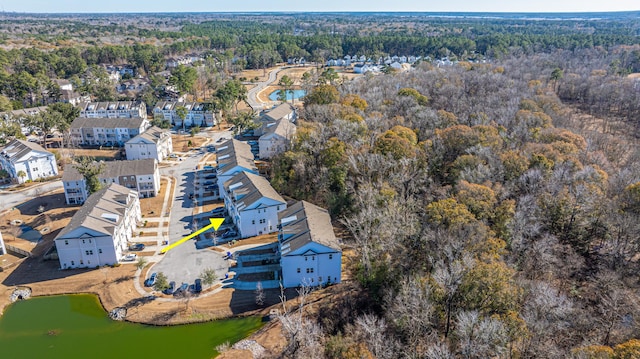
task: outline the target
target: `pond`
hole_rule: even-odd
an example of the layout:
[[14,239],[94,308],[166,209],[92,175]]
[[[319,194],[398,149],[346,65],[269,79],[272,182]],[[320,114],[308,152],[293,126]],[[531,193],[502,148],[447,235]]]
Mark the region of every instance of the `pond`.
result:
[[[307,93],[303,90],[293,90],[293,95],[291,92],[287,91],[287,100],[290,101],[293,99],[298,99],[304,97]],[[280,90],[276,90],[271,93],[270,92],[269,99],[272,101],[279,101],[278,97],[279,93]]]
[[167,358],[171,357],[210,358],[218,354],[214,348],[227,341],[232,344],[248,336],[263,324],[260,317],[249,317],[186,325],[158,327],[132,323],[112,321],[102,307],[95,295],[67,295],[65,296],[37,297],[11,304],[0,319],[0,347],[4,358],[72,358],[83,357],[112,359],[119,356],[131,358]]

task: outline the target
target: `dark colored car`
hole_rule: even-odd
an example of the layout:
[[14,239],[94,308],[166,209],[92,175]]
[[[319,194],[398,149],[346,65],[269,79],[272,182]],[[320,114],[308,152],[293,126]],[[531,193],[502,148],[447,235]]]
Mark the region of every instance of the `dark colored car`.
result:
[[175,281],[171,281],[169,284],[169,287],[165,289],[162,291],[163,293],[168,295],[173,294],[173,293],[175,289]]
[[184,296],[189,286],[187,283],[182,283],[182,285],[172,294],[176,297]]
[[150,277],[144,282],[145,286],[150,287],[154,285],[156,281],[157,275],[157,273],[153,272]]
[[223,214],[225,211],[225,207],[218,207],[211,210],[211,214]]
[[238,235],[236,231],[234,230],[230,230],[223,234],[221,238],[230,238],[234,237]]
[[196,279],[194,283],[194,293],[200,293],[202,290],[202,286],[201,279]]
[[129,250],[132,251],[142,251],[145,247],[145,245],[141,243],[137,243],[129,246]]

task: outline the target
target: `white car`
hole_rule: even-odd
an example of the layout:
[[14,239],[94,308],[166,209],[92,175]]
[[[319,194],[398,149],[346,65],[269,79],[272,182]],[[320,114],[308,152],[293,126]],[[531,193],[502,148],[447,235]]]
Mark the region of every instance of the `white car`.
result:
[[123,261],[135,261],[137,258],[137,254],[133,253],[129,253],[124,256]]

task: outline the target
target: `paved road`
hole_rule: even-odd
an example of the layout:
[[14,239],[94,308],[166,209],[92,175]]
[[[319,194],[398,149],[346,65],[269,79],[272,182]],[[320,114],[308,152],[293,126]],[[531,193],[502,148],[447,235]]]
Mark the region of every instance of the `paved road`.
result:
[[33,198],[46,193],[63,188],[62,181],[58,180],[57,181],[51,182],[46,183],[36,188],[32,188],[19,192],[0,191],[0,211],[10,209]]
[[258,110],[262,109],[265,104],[259,101],[257,94],[261,91],[274,82],[276,81],[277,75],[281,70],[286,67],[279,67],[274,69],[269,72],[268,78],[266,81],[257,83],[258,84],[247,92],[247,101],[254,110]]
[[[182,283],[193,283],[200,275],[204,269],[211,268],[215,270],[218,277],[223,277],[228,269],[227,261],[223,260],[221,254],[210,249],[195,249],[195,238],[168,251],[159,262],[152,267],[151,272],[162,272],[167,276],[169,281],[175,281],[178,286]],[[161,168],[161,174],[175,177],[177,181],[171,211],[168,230],[169,236],[169,243],[173,243],[192,233],[190,227],[194,212],[193,202],[188,195],[194,191],[194,184],[195,168],[202,156],[197,156],[184,157],[183,161],[172,167]],[[224,132],[207,132],[200,135],[211,138],[215,141],[221,137],[230,138],[231,134],[227,131]]]

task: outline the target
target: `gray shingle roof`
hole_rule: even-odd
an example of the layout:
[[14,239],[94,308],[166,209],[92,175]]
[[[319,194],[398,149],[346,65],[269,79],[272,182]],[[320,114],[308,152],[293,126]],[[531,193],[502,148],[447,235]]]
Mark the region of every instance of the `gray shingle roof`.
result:
[[9,143],[3,148],[0,151],[0,153],[6,154],[11,162],[15,162],[15,160],[19,159],[26,155],[32,151],[37,151],[52,155],[52,153],[47,151],[41,146],[39,144],[27,141],[15,139]]
[[234,139],[226,141],[216,147],[217,162],[219,171],[219,173],[224,174],[226,169],[230,169],[236,166],[240,166],[257,172],[257,168],[254,161],[254,156],[251,150],[251,146],[246,143],[241,142]]
[[296,125],[292,123],[286,119],[282,119],[277,121],[274,125],[266,127],[263,131],[263,136],[272,133],[277,134],[285,138],[290,139],[296,131]]
[[266,113],[264,116],[271,119],[271,120],[275,121],[279,120],[295,111],[294,110],[294,108],[291,104],[287,103],[283,103]]
[[[281,245],[284,246],[288,244],[288,250],[282,252],[284,256],[287,252],[292,252],[311,242],[315,242],[336,250],[341,251],[338,241],[334,234],[330,216],[327,210],[305,201],[299,201],[278,214],[282,233],[286,239],[282,241]],[[288,222],[282,223],[283,219],[288,219]]]
[[152,142],[157,144],[160,140],[162,138],[162,134],[165,133],[169,134],[169,130],[164,130],[158,127],[154,126],[150,127],[146,131],[139,135],[133,138],[126,142],[134,142],[139,138],[141,138]]
[[[63,238],[68,233],[81,226],[90,229],[106,234],[111,235],[114,233],[114,228],[122,221],[125,211],[128,206],[128,197],[132,194],[137,197],[136,192],[120,185],[113,183],[94,193],[87,199],[82,207],[75,213],[70,222],[55,238]],[[117,220],[113,221],[103,216],[106,214],[117,215]]]
[[235,201],[236,207],[240,212],[245,208],[251,207],[254,203],[264,197],[286,204],[286,201],[275,190],[265,178],[261,176],[247,172],[240,172],[224,183],[225,191],[230,194],[229,186],[240,183],[242,184],[232,190]]
[[[98,177],[101,179],[118,177],[122,176],[154,174],[156,168],[154,159],[140,159],[142,160],[122,161],[110,161],[104,162],[105,166],[103,172]],[[68,181],[78,181],[83,179],[83,177],[72,164],[65,165],[62,180],[63,182]]]
[[74,120],[70,127],[71,129],[90,128],[107,128],[111,129],[120,128],[136,129],[140,128],[143,123],[146,119],[134,117],[135,118],[87,118],[79,117]]

